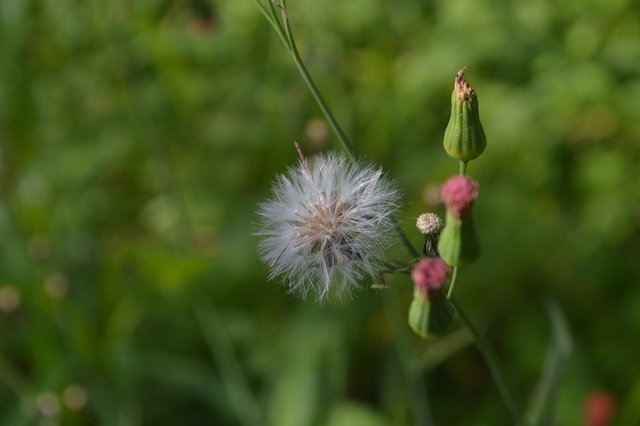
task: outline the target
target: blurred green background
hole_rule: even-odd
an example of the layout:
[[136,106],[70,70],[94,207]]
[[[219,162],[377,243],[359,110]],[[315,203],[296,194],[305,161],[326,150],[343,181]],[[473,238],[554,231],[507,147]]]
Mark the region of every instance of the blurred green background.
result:
[[[267,196],[273,176],[297,162],[292,140],[298,140],[307,154],[339,147],[278,39],[251,0],[0,0],[0,425],[294,425],[498,425],[510,422],[484,363],[462,328],[442,340],[426,341],[411,334],[405,320],[413,288],[405,275],[389,280],[389,290],[364,290],[352,300],[321,305],[288,297],[278,282],[266,282],[267,268],[256,259],[256,205]],[[366,158],[383,166],[402,188],[405,204],[401,220],[415,244],[421,241],[412,224],[420,212],[436,209],[435,187],[458,169],[441,147],[455,72],[463,65],[478,94],[489,148],[468,170],[482,185],[475,215],[483,243],[483,258],[462,272],[456,290],[459,299],[486,331],[523,406],[532,393],[547,349],[551,329],[543,306],[549,297],[561,304],[574,338],[574,351],[566,367],[558,399],[559,425],[582,425],[587,396],[596,390],[608,393],[617,403],[616,425],[640,424],[640,94],[640,3],[629,0],[450,0],[350,0],[341,2],[290,0],[289,9],[302,55],[338,119]],[[407,259],[401,246],[391,256]]]

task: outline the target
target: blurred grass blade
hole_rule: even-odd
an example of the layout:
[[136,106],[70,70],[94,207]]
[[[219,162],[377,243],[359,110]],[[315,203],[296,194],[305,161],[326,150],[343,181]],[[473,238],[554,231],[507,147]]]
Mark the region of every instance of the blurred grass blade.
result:
[[622,425],[635,425],[640,424],[640,379],[639,378],[627,394],[620,402],[620,411],[616,417],[617,424]]
[[523,417],[519,406],[515,399],[514,394],[507,382],[496,355],[490,344],[475,324],[455,298],[450,298],[451,302],[461,320],[473,335],[476,346],[490,371],[498,391],[515,424],[520,424]]
[[325,424],[328,413],[343,392],[343,380],[346,360],[343,356],[344,340],[339,322],[322,314],[317,315],[314,306],[302,311],[292,323],[292,327],[283,333],[282,347],[287,348],[282,357],[282,367],[270,392],[270,399],[266,424],[270,426],[299,426]]
[[253,396],[247,379],[244,374],[241,366],[235,357],[233,349],[225,330],[224,325],[211,305],[201,304],[195,306],[195,311],[199,324],[212,356],[218,368],[220,378],[238,420],[244,426],[254,426],[261,425],[261,413],[257,402]]
[[527,425],[548,425],[553,424],[557,391],[564,368],[565,363],[572,350],[572,341],[570,332],[566,321],[560,307],[556,301],[549,301],[546,305],[552,329],[552,337],[551,346],[547,355],[543,371],[542,372],[535,392],[530,403],[526,416]]
[[232,408],[227,402],[227,396],[219,380],[211,371],[208,365],[200,360],[181,355],[151,351],[141,351],[136,354],[139,358],[140,367],[145,376],[171,388],[177,393],[187,393],[208,406],[229,416],[233,416]]
[[415,366],[417,361],[415,352],[412,347],[412,344],[410,328],[406,326],[404,313],[402,310],[401,300],[396,287],[391,286],[381,299],[384,311],[385,319],[392,334],[394,337],[393,341],[398,363],[402,372],[404,382],[409,393],[408,404],[412,412],[414,419],[413,424],[417,426],[431,426],[435,424],[429,399],[429,395],[422,374],[415,371]]
[[346,425],[353,426],[389,426],[390,424],[387,419],[378,412],[365,405],[351,402],[346,402],[336,406],[332,409],[326,424],[326,426],[342,426]]
[[16,369],[8,362],[4,358],[0,358],[0,383],[4,384],[17,398],[21,398],[23,394],[25,386],[24,379]]
[[416,359],[414,366],[417,375],[425,371],[430,370],[438,366],[467,346],[473,343],[473,337],[467,328],[460,328],[432,342]]

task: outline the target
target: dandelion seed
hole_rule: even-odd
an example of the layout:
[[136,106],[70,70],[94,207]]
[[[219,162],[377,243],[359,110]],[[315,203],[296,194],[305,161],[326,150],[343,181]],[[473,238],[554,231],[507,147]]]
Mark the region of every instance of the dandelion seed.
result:
[[280,275],[291,292],[305,297],[314,292],[319,299],[324,299],[336,288],[339,296],[351,293],[365,277],[376,276],[376,268],[380,263],[383,251],[392,241],[393,215],[397,212],[399,196],[395,188],[383,175],[382,170],[333,154],[317,156],[313,161],[307,161],[302,157],[297,167],[290,169],[286,175],[279,176],[274,184],[272,198],[260,206],[261,229],[257,234],[262,238],[259,244],[262,259],[270,268],[270,279]]

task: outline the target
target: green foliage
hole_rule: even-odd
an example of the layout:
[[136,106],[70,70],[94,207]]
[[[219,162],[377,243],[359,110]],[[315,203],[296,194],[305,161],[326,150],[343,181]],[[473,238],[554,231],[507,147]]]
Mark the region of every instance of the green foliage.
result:
[[[1,0],[0,11],[0,424],[234,425],[257,424],[335,425],[504,424],[509,421],[484,365],[472,346],[458,344],[436,363],[424,361],[450,340],[425,341],[411,335],[405,321],[413,290],[407,277],[389,279],[390,290],[365,290],[354,299],[321,306],[289,298],[256,260],[255,211],[274,175],[297,161],[292,142],[298,140],[307,155],[338,146],[282,45],[252,1],[175,0],[155,1]],[[456,295],[485,327],[510,378],[522,403],[533,391],[549,339],[543,302],[549,295],[558,300],[574,339],[574,352],[564,363],[567,372],[557,387],[558,424],[581,424],[586,395],[597,389],[609,391],[619,403],[619,421],[634,425],[640,417],[639,390],[633,344],[640,339],[640,120],[640,9],[632,0],[548,1],[366,1],[328,2],[289,0],[288,4],[301,55],[345,131],[367,158],[383,165],[405,193],[404,228],[417,246],[422,237],[412,227],[419,212],[438,208],[432,189],[458,170],[442,149],[454,72],[467,64],[467,78],[480,97],[488,149],[468,169],[482,188],[473,213],[483,247],[483,257],[461,273]],[[76,383],[86,392],[86,405],[73,389]],[[391,257],[406,256],[400,246]]]

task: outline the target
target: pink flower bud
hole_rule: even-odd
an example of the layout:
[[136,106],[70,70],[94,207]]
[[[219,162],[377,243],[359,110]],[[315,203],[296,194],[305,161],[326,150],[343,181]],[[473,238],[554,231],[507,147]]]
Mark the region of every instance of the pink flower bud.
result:
[[416,290],[424,297],[429,297],[429,295],[437,292],[442,289],[448,275],[449,269],[445,263],[439,259],[428,258],[420,261],[413,269],[411,275],[415,285]]
[[472,208],[474,202],[478,196],[478,184],[467,176],[454,176],[446,181],[441,188],[441,197],[450,213],[456,218],[460,218],[466,215]]
[[587,400],[586,398],[585,426],[606,426],[610,425],[615,414],[616,410],[616,401],[612,395],[604,391],[597,391],[588,395]]

